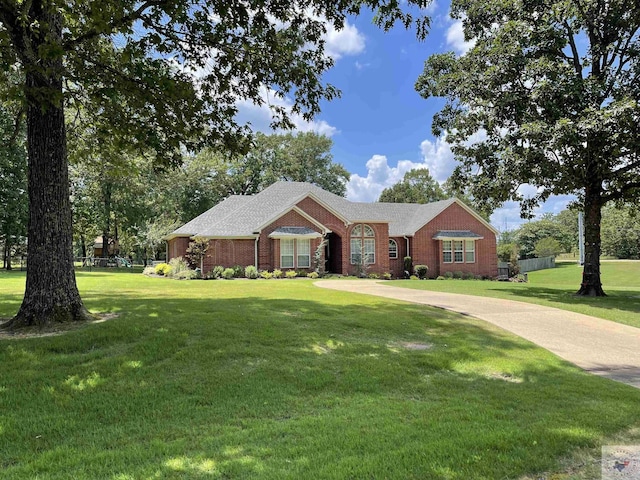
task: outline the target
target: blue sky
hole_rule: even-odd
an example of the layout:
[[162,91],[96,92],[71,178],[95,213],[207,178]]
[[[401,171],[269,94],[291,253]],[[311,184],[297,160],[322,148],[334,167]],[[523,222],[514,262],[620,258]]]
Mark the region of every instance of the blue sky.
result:
[[[311,130],[330,136],[334,144],[332,152],[334,161],[343,164],[352,175],[348,188],[347,198],[356,201],[376,201],[382,189],[400,181],[405,172],[413,168],[429,168],[432,176],[442,183],[447,179],[455,165],[449,146],[443,139],[433,137],[431,130],[432,116],[444,105],[441,99],[424,100],[415,92],[414,85],[423,68],[424,62],[431,54],[448,51],[463,53],[468,46],[464,41],[461,24],[448,16],[448,3],[433,4],[429,11],[432,21],[430,33],[425,41],[417,41],[414,31],[407,31],[399,27],[386,33],[374,26],[368,13],[350,20],[342,31],[329,31],[327,35],[327,51],[335,60],[335,67],[325,75],[325,80],[341,90],[343,97],[323,104],[322,111],[313,122],[307,122],[300,118],[294,120],[299,131]],[[495,212],[491,219],[492,224],[500,230],[511,229],[524,222],[519,216],[519,205],[510,202]],[[269,120],[268,109],[248,104],[240,104],[241,117],[251,122],[255,129],[266,131]],[[549,200],[538,211],[538,215],[547,212],[556,213],[564,209],[571,197],[556,197]],[[536,188],[525,185],[521,190],[524,195],[532,195]]]

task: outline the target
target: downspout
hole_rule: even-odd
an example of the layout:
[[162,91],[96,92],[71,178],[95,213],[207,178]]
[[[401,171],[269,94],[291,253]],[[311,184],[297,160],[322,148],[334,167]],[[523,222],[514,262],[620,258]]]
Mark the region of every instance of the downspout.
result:
[[258,235],[255,239],[254,246],[254,264],[256,269],[260,268],[259,267],[258,256],[258,245],[259,237]]

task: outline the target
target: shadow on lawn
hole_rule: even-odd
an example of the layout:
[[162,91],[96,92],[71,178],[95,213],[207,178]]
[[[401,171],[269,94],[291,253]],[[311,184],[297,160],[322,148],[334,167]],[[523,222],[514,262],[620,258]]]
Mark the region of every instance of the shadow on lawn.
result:
[[[3,380],[3,395],[13,395],[14,418],[29,418],[29,422],[4,426],[0,451],[7,477],[24,478],[46,468],[47,457],[55,454],[61,468],[59,478],[79,476],[98,478],[294,478],[428,478],[470,479],[516,478],[524,474],[557,468],[556,459],[579,447],[594,447],[605,436],[640,421],[640,393],[630,388],[584,374],[528,343],[477,322],[441,310],[415,305],[385,303],[340,305],[308,299],[236,298],[158,298],[87,294],[84,301],[91,310],[119,312],[120,317],[57,337],[0,342],[0,364],[8,371],[21,371],[19,378]],[[403,341],[429,345],[424,351],[401,348]]]
[[488,290],[498,291],[509,296],[541,299],[556,303],[568,305],[584,305],[607,309],[615,309],[638,313],[640,314],[640,292],[636,291],[625,291],[613,289],[605,290],[607,297],[587,297],[574,295],[577,289],[568,289],[563,287],[553,288],[532,286],[527,284],[527,288],[524,288],[512,291],[504,289],[493,289],[489,288]]

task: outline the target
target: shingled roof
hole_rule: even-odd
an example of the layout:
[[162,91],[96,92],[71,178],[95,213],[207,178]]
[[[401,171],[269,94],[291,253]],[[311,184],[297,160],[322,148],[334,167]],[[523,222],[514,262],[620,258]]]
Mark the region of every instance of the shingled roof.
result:
[[262,229],[290,210],[304,198],[311,197],[340,218],[346,223],[369,222],[389,223],[389,236],[410,236],[452,204],[460,201],[453,198],[428,204],[373,203],[353,202],[308,183],[280,181],[273,184],[257,194],[244,196],[233,195],[179,228],[166,237],[168,239],[181,236],[202,236],[212,238],[255,238]]

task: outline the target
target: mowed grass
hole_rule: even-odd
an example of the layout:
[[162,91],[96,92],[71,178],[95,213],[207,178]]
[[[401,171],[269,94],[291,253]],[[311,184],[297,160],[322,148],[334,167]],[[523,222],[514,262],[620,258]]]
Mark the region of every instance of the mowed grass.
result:
[[569,263],[558,263],[556,268],[532,272],[528,274],[528,283],[519,283],[488,281],[450,280],[432,281],[416,281],[406,280],[390,283],[390,285],[411,288],[509,299],[555,307],[589,315],[638,327],[640,327],[640,261],[606,261],[601,264],[601,279],[607,297],[583,297],[575,295],[580,286],[582,275],[582,267],[573,262]]
[[[530,343],[481,322],[436,309],[377,298],[319,289],[307,280],[178,281],[149,278],[133,273],[79,272],[78,283],[88,308],[97,313],[117,313],[119,317],[52,337],[0,339],[0,477],[6,479],[463,479],[573,478],[574,458],[587,459],[579,478],[597,478],[599,446],[624,438],[636,440],[640,419],[640,390],[583,372]],[[1,273],[0,278],[0,318],[16,313],[24,286],[23,273]]]

